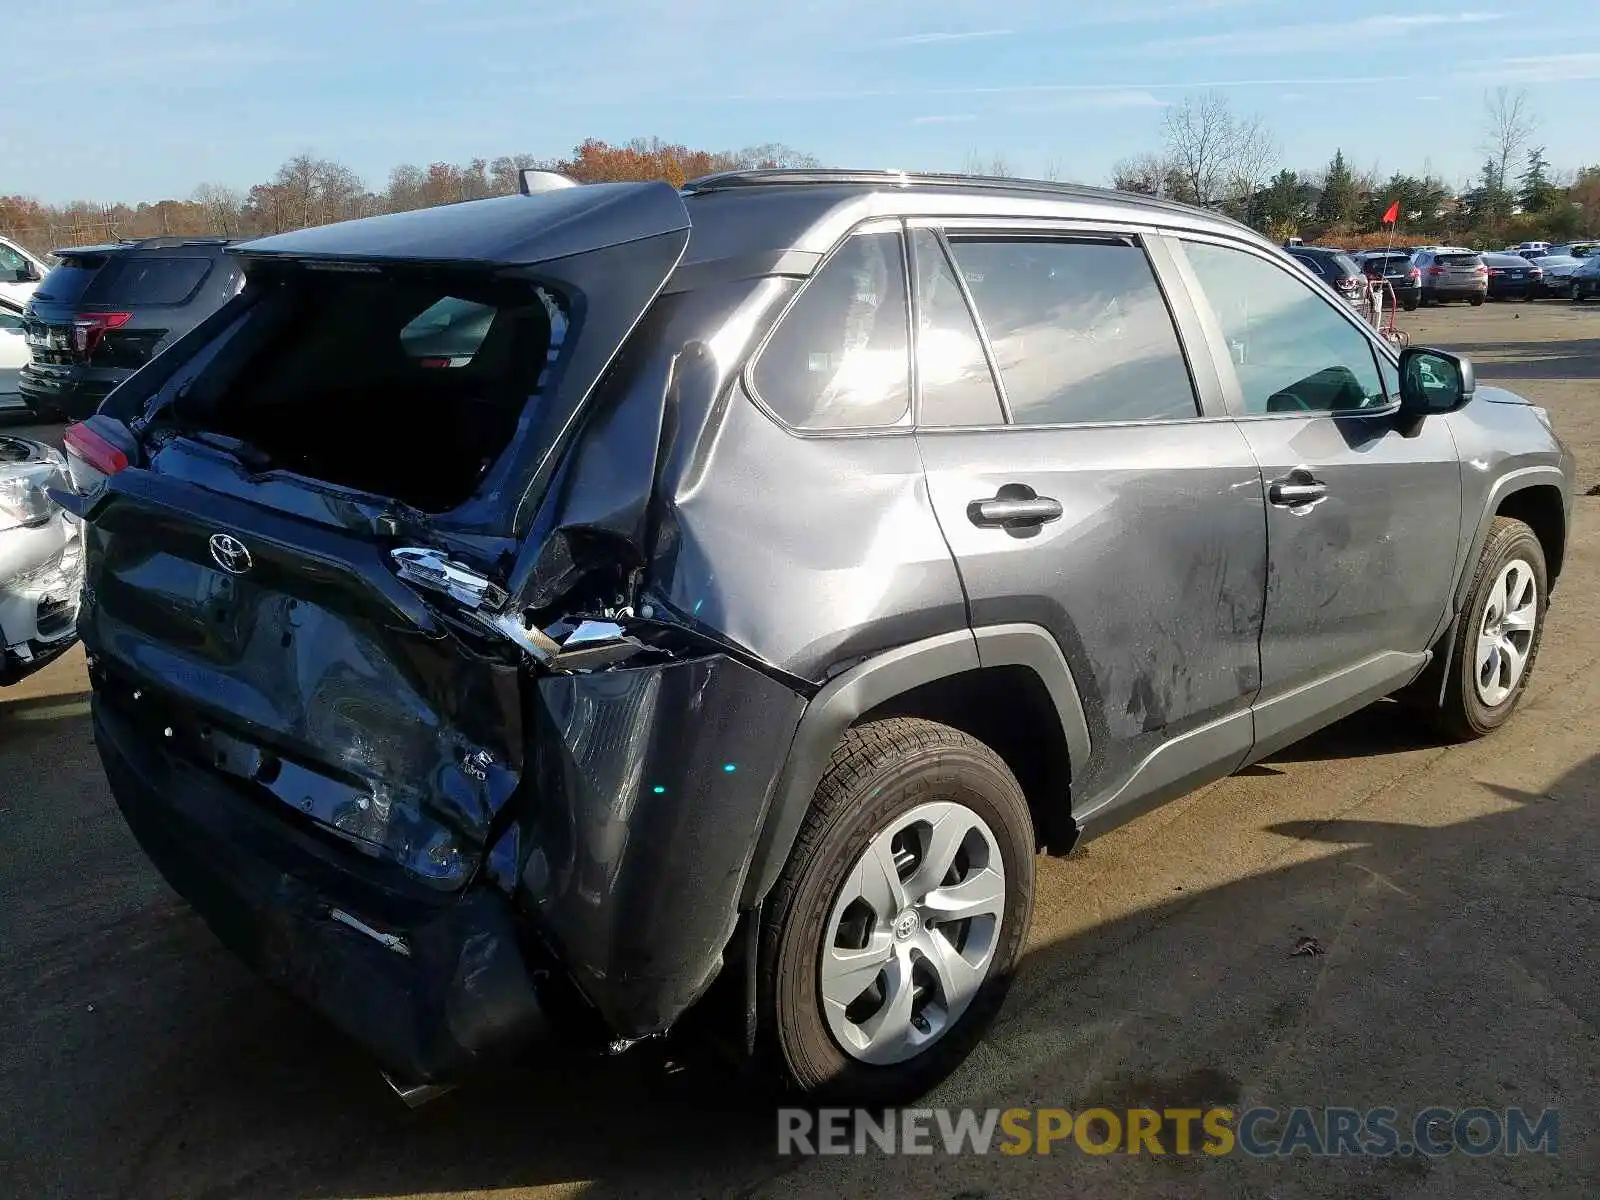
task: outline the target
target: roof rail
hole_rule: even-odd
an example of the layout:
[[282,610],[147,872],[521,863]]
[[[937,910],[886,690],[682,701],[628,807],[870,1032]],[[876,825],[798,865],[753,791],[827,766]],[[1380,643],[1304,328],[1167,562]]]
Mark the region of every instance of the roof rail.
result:
[[1029,179],[949,173],[910,172],[901,170],[866,170],[799,168],[772,168],[721,172],[688,181],[681,190],[687,194],[699,194],[748,187],[775,185],[823,185],[856,184],[906,187],[913,185],[1012,190],[1059,194],[1102,189],[1087,189],[1079,185]]
[[169,248],[187,246],[212,245],[226,245],[237,239],[219,235],[156,235],[158,236],[119,239],[119,244],[144,248]]

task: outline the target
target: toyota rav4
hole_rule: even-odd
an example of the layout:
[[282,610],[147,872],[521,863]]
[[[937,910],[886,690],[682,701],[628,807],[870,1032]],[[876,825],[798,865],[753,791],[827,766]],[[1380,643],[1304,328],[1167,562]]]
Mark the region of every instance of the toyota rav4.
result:
[[1395,351],[1280,250],[1228,219],[1157,200],[1077,187],[952,177],[792,170],[586,187],[530,172],[521,194],[289,233],[228,249],[246,273],[242,291],[126,382],[67,437],[88,562],[80,623],[92,674],[95,737],[118,805],[147,854],[230,948],[366,1045],[400,1088],[449,1083],[555,1026],[615,1049],[696,1018],[803,1093],[885,1103],[924,1091],[966,1056],[1000,1007],[1028,934],[1036,862],[1391,694],[1453,739],[1483,736],[1509,719],[1527,683],[1566,541],[1573,466],[1541,408],[1475,381],[1469,362],[1438,350]]

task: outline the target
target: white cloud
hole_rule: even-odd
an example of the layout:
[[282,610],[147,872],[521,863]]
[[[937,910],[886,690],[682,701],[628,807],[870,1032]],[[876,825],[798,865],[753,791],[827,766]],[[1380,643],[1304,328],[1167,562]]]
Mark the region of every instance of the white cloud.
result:
[[976,114],[949,114],[947,115],[929,115],[914,117],[911,123],[915,125],[937,125],[972,122],[977,119]]
[[1016,107],[1012,111],[1020,113],[1038,113],[1059,111],[1158,108],[1170,107],[1172,102],[1160,99],[1149,91],[1137,89],[1116,89],[1099,91],[1085,91],[1063,94],[1043,103]]
[[1498,84],[1530,84],[1584,81],[1600,79],[1600,52],[1580,52],[1537,56],[1513,57],[1483,61],[1473,65],[1477,68],[1469,76],[1475,80]]
[[1270,27],[1158,40],[1132,49],[1132,54],[1175,57],[1199,53],[1240,56],[1281,54],[1304,51],[1318,43],[1399,37],[1420,30],[1454,26],[1468,26],[1503,20],[1503,13],[1462,12],[1451,14],[1384,14],[1340,22],[1324,22]]
[[929,32],[900,36],[889,39],[887,44],[896,45],[929,45],[990,39],[1010,36],[1013,31],[1009,29],[984,29],[986,30]]

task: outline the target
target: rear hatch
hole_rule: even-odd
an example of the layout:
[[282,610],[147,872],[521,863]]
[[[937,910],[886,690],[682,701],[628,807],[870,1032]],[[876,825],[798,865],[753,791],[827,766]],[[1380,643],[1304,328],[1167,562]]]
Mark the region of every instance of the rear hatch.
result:
[[1436,256],[1434,266],[1428,270],[1436,285],[1466,289],[1482,283],[1487,279],[1488,272],[1480,256],[1474,253],[1444,252]]
[[149,361],[167,340],[185,306],[196,296],[220,260],[216,255],[178,249],[159,253],[130,247],[112,246],[58,251],[59,265],[52,269],[34,293],[28,305],[24,331],[32,359],[29,376],[57,387],[91,378],[103,392]]
[[611,185],[467,204],[285,235],[243,247],[248,285],[224,331],[163,358],[163,379],[128,384],[151,390],[133,442],[78,437],[112,474],[76,502],[86,518],[87,577],[82,633],[94,663],[96,698],[175,753],[220,774],[244,794],[446,890],[470,879],[522,774],[522,688],[533,658],[551,645],[507,592],[530,515],[592,390],[672,272],[688,241],[688,213],[667,185]]

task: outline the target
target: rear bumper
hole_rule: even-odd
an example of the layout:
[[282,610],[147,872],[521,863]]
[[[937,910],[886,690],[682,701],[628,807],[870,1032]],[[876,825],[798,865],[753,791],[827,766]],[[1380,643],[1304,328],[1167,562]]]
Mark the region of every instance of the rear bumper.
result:
[[94,702],[94,735],[116,801],[139,844],[170,884],[191,904],[225,945],[254,969],[313,1008],[370,1052],[387,1071],[411,1083],[441,1082],[457,1078],[476,1063],[519,1047],[548,1029],[534,986],[539,973],[519,935],[508,898],[481,886],[453,896],[423,896],[370,870],[354,870],[345,852],[326,846],[198,768],[145,743],[134,726],[97,695]]
[[31,363],[22,369],[18,383],[18,392],[23,403],[34,415],[46,418],[79,419],[93,414],[108,394],[133,372],[121,370],[58,366]]
[[1433,285],[1425,285],[1422,290],[1422,294],[1426,299],[1445,300],[1455,299],[1462,300],[1486,296],[1488,292],[1487,282],[1474,285],[1441,284]]

